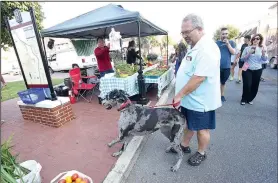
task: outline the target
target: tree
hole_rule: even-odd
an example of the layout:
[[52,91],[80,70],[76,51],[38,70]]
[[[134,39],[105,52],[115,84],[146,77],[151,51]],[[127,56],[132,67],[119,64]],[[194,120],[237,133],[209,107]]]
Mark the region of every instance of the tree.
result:
[[147,38],[151,41],[150,42],[151,47],[155,47],[159,46],[160,43],[159,42],[156,36],[150,36]]
[[[160,47],[161,55],[163,55],[163,51],[164,49],[166,53],[167,41],[167,36],[165,36],[167,35],[163,36],[160,43]],[[175,44],[171,37],[169,35],[168,37],[168,45],[174,45]]]
[[221,28],[226,27],[227,27],[227,28],[229,32],[228,39],[233,39],[238,36],[239,32],[239,29],[236,27],[232,25],[225,25],[227,26],[222,26],[217,29],[214,34],[213,38],[215,41],[220,40],[220,38]]
[[43,28],[42,23],[43,19],[45,18],[43,13],[42,10],[41,4],[38,2],[32,2],[26,1],[28,2],[14,1],[1,1],[1,49],[2,47],[5,51],[6,50],[13,45],[8,31],[6,25],[4,18],[6,17],[9,19],[13,18],[14,16],[13,12],[15,9],[19,9],[21,11],[28,11],[29,7],[33,7],[35,15],[37,25],[39,30],[40,30]]

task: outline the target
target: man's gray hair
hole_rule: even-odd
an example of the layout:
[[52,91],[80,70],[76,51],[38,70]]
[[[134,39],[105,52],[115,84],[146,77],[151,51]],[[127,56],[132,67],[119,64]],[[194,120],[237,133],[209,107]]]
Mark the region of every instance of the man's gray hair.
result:
[[191,21],[193,28],[199,28],[204,29],[204,25],[202,20],[201,17],[197,16],[199,15],[193,14],[188,14],[183,20],[183,22],[187,21]]

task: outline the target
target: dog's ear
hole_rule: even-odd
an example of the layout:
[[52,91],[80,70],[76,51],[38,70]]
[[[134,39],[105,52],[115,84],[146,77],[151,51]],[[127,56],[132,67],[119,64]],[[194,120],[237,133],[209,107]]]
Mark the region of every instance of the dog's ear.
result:
[[129,97],[128,93],[126,91],[120,90],[120,95],[127,97]]
[[113,99],[116,95],[117,91],[115,88],[114,90],[110,91],[107,95],[107,100]]
[[127,100],[129,100],[129,94],[125,91],[121,90],[121,91],[120,95],[124,98],[125,102]]
[[120,92],[122,95],[129,96],[126,91],[122,90],[120,90]]
[[120,90],[116,89],[115,88],[112,92],[111,97],[111,99],[115,99],[119,97],[120,97]]

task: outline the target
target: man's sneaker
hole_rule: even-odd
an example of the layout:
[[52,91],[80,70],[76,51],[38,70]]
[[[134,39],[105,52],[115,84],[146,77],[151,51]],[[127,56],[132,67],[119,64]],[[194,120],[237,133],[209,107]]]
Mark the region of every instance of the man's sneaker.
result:
[[223,102],[227,101],[226,100],[224,96],[221,96],[221,101]]
[[[186,153],[191,153],[191,150],[189,146],[187,147],[183,147],[185,146],[180,145],[183,152]],[[170,152],[175,153],[177,153],[175,149],[171,148],[170,151]]]
[[242,81],[241,80],[237,80],[237,82],[239,85]]
[[251,102],[248,102],[248,104],[253,105],[253,104],[252,100]]
[[230,81],[233,81],[234,78],[231,76],[229,78]]
[[241,105],[245,105],[247,103],[245,102],[241,102]]

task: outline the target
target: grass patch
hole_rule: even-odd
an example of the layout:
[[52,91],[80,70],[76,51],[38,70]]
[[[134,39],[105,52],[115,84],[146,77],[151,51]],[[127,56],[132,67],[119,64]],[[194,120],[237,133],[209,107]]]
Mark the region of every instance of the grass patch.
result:
[[[17,93],[20,91],[26,90],[26,87],[24,81],[14,81],[16,82],[11,82],[7,83],[7,84],[3,89],[2,87],[1,94],[2,97],[1,102],[6,101],[15,98],[19,97]],[[53,86],[54,85],[55,85],[63,83],[64,79],[52,79]]]

